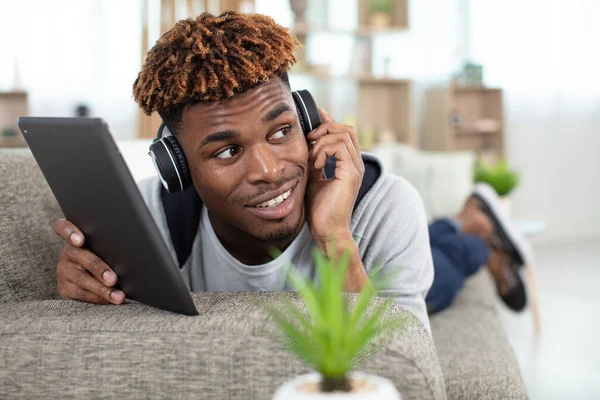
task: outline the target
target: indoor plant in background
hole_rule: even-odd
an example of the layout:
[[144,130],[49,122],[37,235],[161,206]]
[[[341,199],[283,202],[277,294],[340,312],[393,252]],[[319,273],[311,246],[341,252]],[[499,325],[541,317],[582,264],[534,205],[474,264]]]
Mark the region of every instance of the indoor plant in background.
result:
[[391,16],[393,5],[391,0],[371,0],[370,25],[377,28],[383,28],[391,26]]
[[500,160],[497,164],[492,165],[481,160],[479,160],[475,167],[475,183],[483,182],[489,184],[497,193],[500,197],[506,215],[510,215],[511,211],[511,202],[509,196],[519,183],[519,174],[515,171],[509,168],[507,162],[504,160]]
[[278,338],[288,350],[316,372],[300,376],[279,387],[274,396],[274,400],[362,399],[399,400],[400,396],[394,385],[385,378],[352,371],[358,364],[388,342],[406,322],[406,317],[389,316],[390,301],[376,301],[376,290],[384,285],[386,280],[374,272],[370,277],[371,284],[366,284],[361,293],[351,301],[343,291],[349,260],[347,253],[339,257],[324,257],[318,250],[315,254],[316,283],[301,276],[293,266],[289,270],[289,280],[301,299],[298,305],[283,294],[282,307],[266,306],[280,331]]

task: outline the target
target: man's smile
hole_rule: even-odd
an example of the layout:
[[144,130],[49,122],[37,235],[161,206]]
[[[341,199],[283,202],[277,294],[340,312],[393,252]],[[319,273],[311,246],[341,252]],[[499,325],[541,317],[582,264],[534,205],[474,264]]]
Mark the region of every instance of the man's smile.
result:
[[285,218],[293,211],[297,204],[301,199],[297,199],[297,187],[300,180],[299,178],[282,185],[278,190],[266,193],[258,198],[251,204],[247,205],[246,209],[262,219],[271,220],[277,220]]

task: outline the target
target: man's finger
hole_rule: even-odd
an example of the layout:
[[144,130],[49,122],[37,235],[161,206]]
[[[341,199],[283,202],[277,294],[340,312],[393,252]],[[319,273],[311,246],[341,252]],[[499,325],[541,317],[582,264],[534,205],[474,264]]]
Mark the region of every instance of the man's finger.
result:
[[319,113],[321,117],[321,121],[324,122],[332,122],[334,121],[332,117],[328,114],[326,110],[322,108],[319,108]]
[[310,142],[314,142],[323,137],[337,132],[346,132],[349,136],[357,152],[360,153],[360,147],[357,134],[353,126],[336,123],[332,120],[324,122],[318,127],[312,131],[308,133],[307,138]]
[[66,299],[70,299],[77,300],[90,303],[99,304],[109,304],[106,300],[99,296],[82,288],[77,286],[73,283],[66,280],[60,283],[59,292],[60,296]]
[[343,169],[344,164],[348,165],[348,163],[354,164],[351,157],[347,147],[345,143],[339,142],[335,142],[321,146],[316,156],[314,164],[314,168],[319,169],[324,168],[329,157],[333,157],[339,162],[336,165],[336,177],[339,170]]
[[102,260],[97,256],[88,250],[79,248],[71,245],[66,251],[69,259],[74,263],[79,265],[90,273],[98,280],[109,286],[113,286],[117,281],[117,276],[111,268]]
[[119,304],[123,302],[125,298],[124,292],[106,286],[85,270],[81,270],[74,264],[66,262],[59,266],[60,277],[74,284],[78,287],[92,293],[108,302],[115,304]]
[[328,145],[335,143],[343,143],[346,147],[357,170],[362,172],[364,166],[362,162],[362,158],[359,152],[355,147],[353,142],[351,139],[350,134],[344,131],[341,132],[331,133],[328,135],[322,137],[314,144],[310,154],[310,159],[314,160],[320,152],[322,147]]
[[311,154],[314,154],[319,145],[337,142],[342,141],[347,144],[347,145],[351,154],[353,154],[359,157],[359,153],[356,147],[354,142],[351,137],[351,134],[344,130],[335,130],[337,131],[330,130],[328,135],[322,136],[319,140],[315,141],[311,150]]
[[75,246],[80,247],[84,244],[85,239],[83,233],[72,223],[64,218],[63,218],[56,221],[53,227],[54,228],[54,232],[68,242]]

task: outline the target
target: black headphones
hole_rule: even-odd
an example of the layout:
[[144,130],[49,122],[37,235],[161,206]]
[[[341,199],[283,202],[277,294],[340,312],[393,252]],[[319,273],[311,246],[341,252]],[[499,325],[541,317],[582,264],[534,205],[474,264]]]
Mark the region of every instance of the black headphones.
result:
[[[166,126],[163,122],[159,128],[156,139],[154,139],[149,149],[149,155],[151,156],[159,177],[164,187],[170,193],[182,191],[192,185],[192,180],[188,165],[184,154],[176,138],[171,135],[163,137],[163,132]],[[292,92],[292,93],[302,131],[306,135],[320,125],[321,121],[317,106],[311,94],[306,90]]]

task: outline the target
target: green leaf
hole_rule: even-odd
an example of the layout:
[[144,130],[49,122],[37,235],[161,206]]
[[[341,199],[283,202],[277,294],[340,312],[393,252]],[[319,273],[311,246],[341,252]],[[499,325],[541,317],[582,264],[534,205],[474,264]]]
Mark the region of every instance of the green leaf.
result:
[[389,319],[383,319],[391,303],[385,300],[375,307],[371,307],[377,295],[376,286],[383,281],[379,275],[380,267],[375,268],[370,275],[375,285],[365,285],[353,306],[349,305],[348,298],[344,292],[344,286],[348,271],[350,258],[350,252],[343,252],[339,257],[335,254],[327,257],[318,251],[314,253],[315,271],[317,283],[303,277],[294,267],[290,267],[287,276],[293,288],[299,292],[300,304],[293,303],[288,296],[283,296],[279,304],[267,307],[282,335],[282,342],[289,351],[308,365],[318,371],[326,378],[342,378],[359,362],[381,347],[373,342],[374,338],[383,338],[400,326]]
[[288,272],[288,278],[293,286],[300,294],[306,303],[306,307],[313,319],[315,325],[319,326],[324,323],[324,319],[321,310],[319,299],[312,283],[308,282],[294,269],[290,269]]
[[362,290],[360,294],[353,310],[350,316],[348,323],[348,327],[352,329],[356,329],[360,320],[363,316],[368,307],[375,296],[374,288],[370,285],[365,285]]
[[386,301],[377,307],[373,313],[369,316],[367,316],[365,321],[357,327],[357,334],[354,338],[352,345],[355,352],[360,351],[367,344],[374,334],[378,331],[377,326],[380,322],[382,315],[388,310],[390,303]]
[[283,340],[283,344],[291,350],[293,354],[294,354],[312,367],[316,367],[320,364],[319,353],[315,351],[315,345],[307,335],[300,332],[298,330],[292,323],[288,322],[285,314],[272,307],[269,311],[278,326],[287,339],[288,340]]

